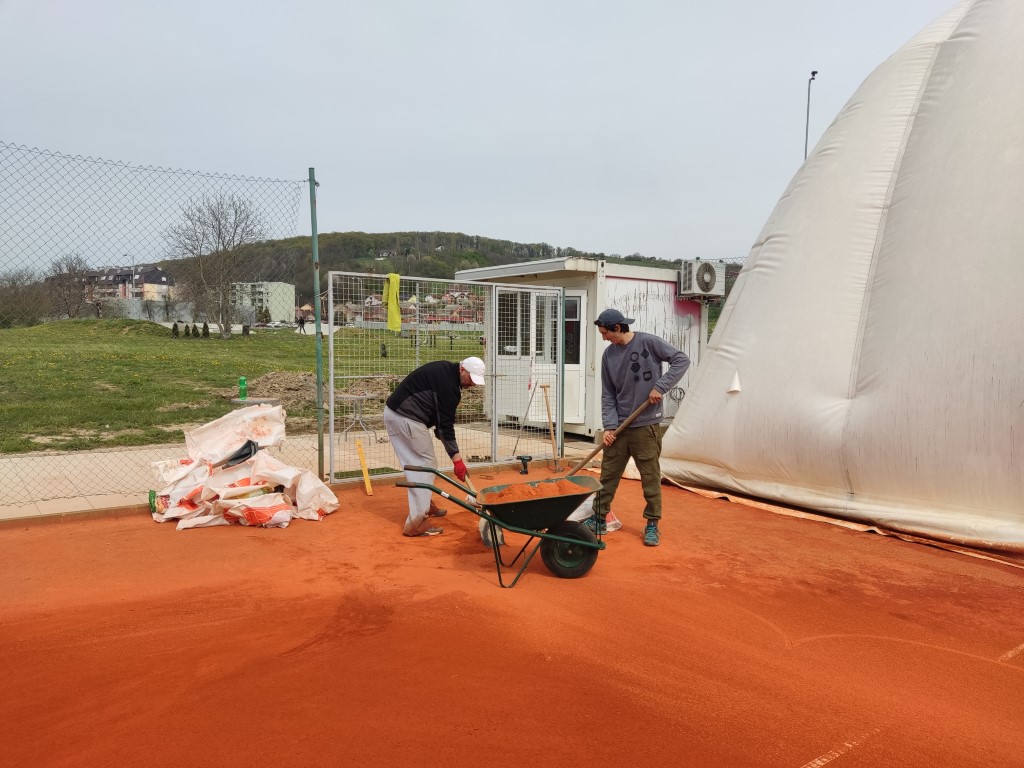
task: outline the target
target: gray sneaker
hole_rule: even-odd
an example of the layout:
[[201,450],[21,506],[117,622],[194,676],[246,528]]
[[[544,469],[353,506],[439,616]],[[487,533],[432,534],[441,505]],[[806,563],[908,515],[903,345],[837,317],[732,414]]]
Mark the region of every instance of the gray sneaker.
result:
[[592,516],[585,519],[581,522],[596,535],[605,535],[607,532],[607,523],[603,518],[599,523],[596,516]]
[[657,525],[653,523],[648,523],[645,527],[643,541],[646,546],[658,546],[660,543],[660,538]]

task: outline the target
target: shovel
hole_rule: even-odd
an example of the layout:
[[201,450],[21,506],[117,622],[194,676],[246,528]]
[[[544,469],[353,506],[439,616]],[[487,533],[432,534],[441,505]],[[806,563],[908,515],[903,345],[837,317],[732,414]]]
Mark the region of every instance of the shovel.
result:
[[[633,412],[616,428],[612,434],[616,437],[626,428],[645,410],[652,404],[648,401],[645,401]],[[602,442],[588,455],[571,470],[565,477],[570,477],[576,473],[581,469],[605,448],[602,438]]]

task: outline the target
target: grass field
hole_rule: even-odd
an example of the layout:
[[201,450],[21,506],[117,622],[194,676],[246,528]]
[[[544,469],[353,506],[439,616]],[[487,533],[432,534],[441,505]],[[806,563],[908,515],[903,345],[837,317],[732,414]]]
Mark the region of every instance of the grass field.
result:
[[[316,336],[296,334],[293,329],[256,330],[248,337],[237,335],[224,341],[214,331],[209,338],[172,338],[168,329],[155,323],[124,320],[71,320],[0,331],[0,453],[18,453],[47,449],[75,450],[180,441],[183,427],[210,421],[237,407],[229,401],[236,395],[239,377],[245,375],[250,383],[249,397],[261,397],[251,383],[271,372],[304,374],[310,391],[302,403],[288,405],[289,419],[315,419]],[[418,359],[410,339],[400,339],[389,331],[348,328],[339,331],[336,372],[357,376],[365,372],[368,359],[378,368],[403,376],[418,362],[480,354],[478,335],[468,333],[432,348],[420,347]],[[388,343],[389,355],[385,362],[380,357],[380,343]],[[327,340],[323,346],[325,376],[327,369]]]

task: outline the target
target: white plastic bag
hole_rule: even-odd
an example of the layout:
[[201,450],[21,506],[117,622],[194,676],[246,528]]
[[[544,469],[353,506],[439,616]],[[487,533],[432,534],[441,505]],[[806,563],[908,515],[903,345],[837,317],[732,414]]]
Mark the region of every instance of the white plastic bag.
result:
[[285,438],[285,415],[282,406],[270,406],[265,404],[246,407],[231,412],[209,423],[185,432],[186,447],[190,458],[204,460],[216,465],[220,464],[252,439],[262,448],[278,445]]
[[290,500],[280,493],[269,493],[254,498],[234,499],[222,499],[214,503],[214,512],[219,512],[228,523],[238,523],[249,526],[274,527],[287,527],[293,515],[293,508]]
[[155,521],[162,522],[172,519],[191,518],[204,512],[201,497],[204,485],[210,474],[210,465],[205,462],[199,461],[180,463],[175,460],[156,462],[153,465],[159,480],[172,478],[168,484],[156,492],[156,508],[151,511]]
[[[594,495],[590,495],[567,519],[573,521],[581,522],[588,519],[594,515]],[[606,528],[607,532],[613,532],[621,529],[622,525],[621,521],[613,514],[615,513],[610,511],[606,516]]]
[[593,508],[594,500],[594,496],[591,495],[578,507],[569,515],[568,520],[580,522],[593,516],[594,512]]
[[246,462],[230,467],[226,467],[214,470],[204,484],[201,496],[202,501],[211,501],[223,496],[239,486],[248,486],[252,484],[252,462]]
[[295,503],[294,517],[317,521],[339,508],[339,502],[333,491],[310,470],[287,465],[270,455],[260,452],[252,459],[252,481],[284,486],[285,495]]
[[[481,517],[478,523],[478,529],[483,545],[489,548],[492,547],[492,540],[491,533],[492,527],[487,521],[485,517]],[[502,528],[494,525],[495,538],[499,546],[505,546],[504,533]],[[466,502],[477,507],[476,495],[466,495]],[[489,516],[489,513],[485,510],[481,509],[482,514]]]
[[[481,538],[482,543],[487,547],[492,547],[492,541],[491,534],[492,526],[488,523],[486,518],[481,517],[478,524],[478,528]],[[505,544],[503,529],[495,525],[493,529],[495,533],[495,537],[499,546],[504,546]]]
[[[256,405],[235,411],[186,433],[185,438],[190,458],[153,462],[155,474],[164,487],[154,492],[153,519],[159,522],[177,518],[178,530],[233,524],[285,528],[294,517],[318,521],[339,507],[337,496],[310,470],[290,466],[263,451],[251,452],[255,442],[261,449],[279,444],[285,437],[284,412],[280,406]],[[226,467],[226,461],[234,455],[234,465]]]

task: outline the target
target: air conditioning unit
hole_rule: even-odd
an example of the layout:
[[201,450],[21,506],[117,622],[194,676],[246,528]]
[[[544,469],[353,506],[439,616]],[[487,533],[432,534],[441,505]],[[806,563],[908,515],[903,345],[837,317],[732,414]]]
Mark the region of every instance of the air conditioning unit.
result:
[[681,261],[677,284],[677,298],[708,297],[725,296],[725,261],[706,261],[697,259]]

